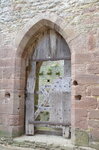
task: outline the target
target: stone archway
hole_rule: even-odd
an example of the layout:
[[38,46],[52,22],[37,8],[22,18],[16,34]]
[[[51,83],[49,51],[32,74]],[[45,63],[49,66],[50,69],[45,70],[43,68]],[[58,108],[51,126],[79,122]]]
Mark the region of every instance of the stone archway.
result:
[[[26,67],[26,63],[27,63],[26,59],[28,56],[30,52],[31,54],[32,49],[30,47],[32,41],[36,39],[34,38],[36,35],[37,31],[38,31],[44,27],[47,27],[54,30],[60,34],[65,40],[67,43],[68,44],[70,40],[71,40],[77,35],[73,35],[73,36],[68,33],[70,32],[66,30],[66,21],[62,18],[61,18],[54,14],[45,14],[36,17],[27,24],[23,29],[17,36],[16,43],[16,50],[15,67],[15,71],[17,67],[21,68],[19,70],[19,78],[16,83],[15,81],[14,83],[14,87],[18,86],[19,88],[18,93],[17,93],[20,97],[21,95],[20,93],[22,92],[23,97],[22,97],[24,102],[24,94],[23,94],[25,89],[26,81],[26,71],[25,73]],[[20,133],[20,130],[24,129],[24,120],[19,127],[16,132]],[[18,117],[21,119],[21,116],[24,117],[24,114],[20,114],[22,113],[20,111]],[[20,110],[25,108],[25,107],[23,108],[23,105],[20,105]],[[14,107],[16,107],[14,103],[13,106]],[[72,118],[72,114],[71,112],[71,116]],[[71,48],[70,49],[71,51]],[[15,96],[14,97],[15,99]],[[14,112],[14,109],[13,110]]]
[[[71,90],[70,86],[71,78],[71,57],[70,50],[66,42],[62,37],[60,34],[59,34],[54,30],[50,29],[47,27],[43,27],[43,31],[41,28],[36,34],[37,40],[35,37],[35,42],[31,43],[33,44],[31,49],[33,50],[29,51],[29,55],[27,58],[27,63],[28,61],[27,67],[29,68],[27,72],[26,94],[26,134],[29,135],[34,135],[34,127],[39,126],[38,128],[43,127],[49,126],[49,128],[53,129],[53,132],[55,132],[54,129],[55,127],[58,133],[59,129],[61,129],[60,133],[62,134],[63,130],[65,130],[63,136],[65,136],[66,137],[65,133],[68,132],[68,136],[67,137],[69,137],[70,133],[71,119],[70,121],[71,111]],[[44,61],[60,61],[58,60],[63,60],[63,70],[64,68],[63,74],[57,76],[57,79],[51,80],[53,81],[49,83],[51,84],[46,83],[46,85],[42,87],[42,85],[39,90],[39,73],[40,67]],[[44,111],[45,112],[49,113],[49,118],[47,122],[43,121],[41,121],[40,117],[41,111],[44,115]],[[58,62],[56,66],[54,69],[52,74],[52,78],[56,78],[53,75],[55,72],[56,67],[57,69]],[[48,99],[44,96],[47,91],[47,94],[49,90]],[[48,90],[47,86],[50,86]],[[45,88],[45,92],[43,92],[44,90]],[[37,119],[39,116],[39,120]],[[46,75],[45,78],[46,80]],[[53,90],[50,89],[52,88]]]

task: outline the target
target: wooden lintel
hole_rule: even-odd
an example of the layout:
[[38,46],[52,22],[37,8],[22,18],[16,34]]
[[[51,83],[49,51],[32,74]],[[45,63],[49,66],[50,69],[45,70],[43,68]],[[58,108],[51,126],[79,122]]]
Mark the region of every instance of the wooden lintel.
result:
[[38,61],[36,62],[43,61],[52,61],[65,60],[71,60],[71,58],[69,57],[65,57],[63,58],[52,58],[40,59],[32,59],[32,61]]
[[30,124],[35,124],[33,125],[40,124],[50,125],[61,126],[70,126],[70,123],[59,123],[46,121],[29,121]]

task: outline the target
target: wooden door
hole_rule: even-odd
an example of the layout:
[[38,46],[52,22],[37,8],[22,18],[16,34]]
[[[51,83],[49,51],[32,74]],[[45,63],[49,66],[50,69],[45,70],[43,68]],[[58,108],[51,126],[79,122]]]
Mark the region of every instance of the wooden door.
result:
[[[70,117],[71,113],[71,91],[70,87],[71,75],[71,68],[70,53],[69,48],[65,41],[59,34],[52,30],[47,30],[42,34],[36,42],[35,51],[31,59],[31,66],[28,75],[27,79],[26,94],[27,95],[26,100],[26,134],[29,135],[33,135],[36,130],[34,130],[34,127],[37,128],[43,127],[43,130],[45,126],[46,127],[50,128],[53,133],[56,131],[57,133],[61,128],[63,136],[68,138],[70,134],[70,127],[71,121]],[[52,84],[45,85],[45,92],[44,90],[40,85],[39,79],[40,73],[40,69],[45,61],[49,61],[49,60],[53,62],[56,61],[63,60],[64,64],[63,67],[64,73],[61,77],[58,73],[58,78],[57,78],[50,83]],[[46,115],[44,118],[44,114],[48,114],[48,118],[46,121]],[[49,90],[50,89],[48,93],[46,93],[47,89],[47,86],[49,86]],[[47,82],[50,82],[49,78],[48,80],[47,78]],[[42,113],[43,115],[40,114]]]

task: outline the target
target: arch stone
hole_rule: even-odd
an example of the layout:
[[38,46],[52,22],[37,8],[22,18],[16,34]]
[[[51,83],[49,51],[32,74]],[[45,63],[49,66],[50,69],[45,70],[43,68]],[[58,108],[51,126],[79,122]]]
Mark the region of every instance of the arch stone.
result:
[[[16,51],[15,56],[15,74],[18,66],[18,68],[19,69],[20,67],[20,72],[18,72],[19,76],[16,81],[15,79],[14,82],[14,89],[15,91],[18,90],[17,95],[21,95],[20,94],[23,90],[23,100],[24,102],[24,97],[25,83],[26,83],[25,78],[26,63],[26,59],[23,57],[23,53],[27,50],[26,47],[28,44],[29,40],[31,40],[33,36],[35,36],[37,32],[38,31],[44,26],[46,26],[51,29],[55,30],[57,32],[64,38],[70,49],[72,55],[72,46],[71,41],[76,38],[78,34],[77,32],[73,32],[75,31],[69,27],[68,22],[66,22],[66,19],[60,17],[52,13],[48,13],[44,14],[38,15],[29,21],[17,35],[15,42],[15,47]],[[17,128],[13,127],[14,132],[16,132],[16,135],[14,136],[18,136],[21,131],[24,130],[24,120],[23,123]],[[14,102],[13,105],[13,114],[16,113],[14,112],[16,107],[15,103]],[[15,102],[15,93],[13,93],[13,97],[14,97],[13,101]],[[18,117],[20,118],[20,113],[18,113]],[[22,110],[22,106],[20,106],[20,110]],[[24,115],[23,113],[23,117],[24,119]],[[14,75],[16,76],[16,74]],[[71,58],[72,60],[72,57]],[[73,125],[73,122],[72,123]],[[12,134],[13,136],[13,133]]]
[[52,29],[56,30],[66,41],[69,46],[69,41],[73,39],[76,35],[76,34],[77,33],[72,30],[71,32],[71,28],[67,27],[68,23],[67,24],[66,19],[60,17],[55,14],[51,13],[47,13],[45,14],[41,14],[36,16],[27,23],[23,28],[17,35],[15,42],[16,51],[16,55],[17,57],[21,57],[22,54],[28,42],[31,38],[41,27],[46,26],[51,28]]

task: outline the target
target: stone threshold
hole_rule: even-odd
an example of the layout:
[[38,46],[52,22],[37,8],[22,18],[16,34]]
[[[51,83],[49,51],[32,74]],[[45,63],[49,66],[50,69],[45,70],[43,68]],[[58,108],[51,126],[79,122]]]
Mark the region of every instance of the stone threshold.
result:
[[24,136],[26,135],[16,138],[15,137],[13,141],[17,144],[15,145],[19,144],[19,146],[26,147],[34,148],[36,150],[37,147],[38,149],[39,150],[95,150],[95,149],[87,147],[78,147],[73,145],[71,141],[71,139],[65,139],[65,138],[61,136],[50,135],[46,135],[36,134],[38,135],[30,136]]
[[24,136],[26,135],[16,138],[3,138],[3,136],[0,140],[0,150],[97,150],[92,148],[86,147],[79,147],[72,145],[71,140],[69,139],[65,139],[64,137],[60,136],[49,135],[45,135],[37,134],[38,135],[30,136]]

